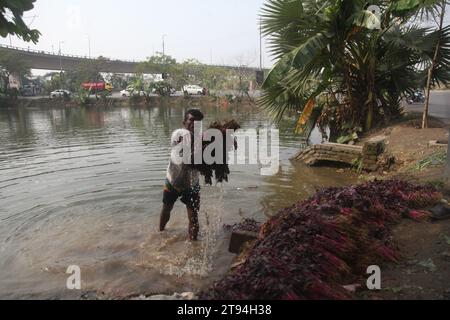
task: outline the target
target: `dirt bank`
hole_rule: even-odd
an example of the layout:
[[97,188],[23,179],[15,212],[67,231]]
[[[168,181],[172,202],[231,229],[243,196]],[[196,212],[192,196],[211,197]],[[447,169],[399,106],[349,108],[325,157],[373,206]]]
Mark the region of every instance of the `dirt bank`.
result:
[[[450,220],[435,222],[431,221],[419,222],[404,219],[392,229],[393,245],[397,247],[401,256],[398,263],[392,263],[386,262],[380,265],[381,273],[382,289],[378,291],[369,291],[366,287],[366,278],[359,278],[356,283],[341,283],[349,288],[359,288],[354,295],[354,299],[431,299],[435,300],[450,299]],[[446,124],[436,119],[431,119],[429,129],[420,130],[421,114],[409,114],[404,118],[386,128],[375,130],[366,135],[361,143],[374,137],[382,135],[386,137],[386,152],[395,158],[395,164],[391,168],[372,173],[361,173],[359,178],[360,182],[398,178],[420,184],[430,183],[437,187],[444,195],[444,199],[450,199],[450,192],[444,188],[442,179],[447,149],[446,146],[430,145],[430,141],[436,141],[446,144],[448,140],[448,128]],[[238,267],[245,263],[253,248],[250,244],[236,259],[234,266]],[[336,171],[341,174],[348,174],[351,169],[340,169]]]
[[[399,264],[386,264],[382,269],[382,291],[377,292],[361,291],[360,298],[369,299],[450,299],[450,220],[437,222],[419,223],[405,220],[394,229],[393,235],[402,255],[402,259]],[[431,183],[443,192],[445,198],[450,200],[450,191],[444,185],[443,180],[444,168],[447,150],[446,145],[449,139],[449,125],[437,119],[430,119],[429,129],[420,129],[421,123],[421,114],[415,113],[409,113],[402,121],[380,130],[376,130],[365,137],[363,141],[378,135],[386,136],[387,152],[395,157],[395,165],[389,170],[360,176],[361,181],[376,179],[398,178],[422,184]],[[445,145],[441,146],[430,145],[430,141],[437,141]]]
[[68,108],[84,106],[87,107],[107,107],[150,106],[173,105],[186,105],[190,107],[195,107],[208,105],[217,106],[244,105],[255,105],[254,99],[244,98],[240,100],[229,101],[225,98],[220,98],[207,96],[195,97],[167,97],[151,96],[153,97],[114,98],[100,99],[90,98],[86,104],[82,105],[75,99],[68,100],[43,98],[39,99],[0,99],[0,108],[19,108],[23,107],[28,108]]
[[[361,144],[368,140],[378,136],[386,136],[386,153],[395,157],[395,164],[387,170],[380,170],[375,173],[361,175],[359,179],[363,181],[377,178],[401,178],[419,183],[430,182],[437,182],[442,179],[442,175],[444,170],[445,156],[447,152],[446,144],[449,138],[449,125],[437,119],[431,118],[429,128],[427,129],[421,129],[421,114],[415,113],[410,113],[398,122],[386,128],[375,130],[367,135],[362,139]],[[441,144],[435,145],[429,143],[436,140]]]

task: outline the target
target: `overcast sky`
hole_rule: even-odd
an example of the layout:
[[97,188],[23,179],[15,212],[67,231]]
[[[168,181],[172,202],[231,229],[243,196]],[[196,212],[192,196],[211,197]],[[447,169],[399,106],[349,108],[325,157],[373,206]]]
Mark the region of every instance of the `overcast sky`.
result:
[[[165,52],[180,61],[190,58],[195,58],[206,63],[235,65],[242,64],[259,66],[259,12],[265,0],[130,0],[125,1],[111,0],[36,0],[34,11],[25,12],[25,22],[42,32],[38,45],[23,42],[13,36],[11,40],[13,46],[58,52],[59,42],[64,41],[61,46],[63,54],[88,55],[90,38],[92,56],[102,56],[118,59],[142,60],[162,50],[162,38],[165,33]],[[267,68],[272,65],[263,40],[264,64]],[[10,45],[10,38],[0,38],[0,43]]]
[[[143,60],[157,52],[162,52],[162,39],[165,34],[165,52],[180,61],[193,57],[204,63],[235,65],[244,64],[252,66],[259,66],[259,12],[265,0],[129,0],[125,1],[113,0],[37,0],[33,11],[25,13],[25,21],[33,28],[40,30],[42,35],[37,45],[23,42],[16,38],[0,38],[0,43],[26,48],[28,47],[57,53],[60,41],[64,42],[61,46],[63,54],[89,55],[89,38],[91,46],[91,55],[95,57],[102,56],[115,59]],[[265,41],[263,41],[263,67],[271,67],[273,64],[267,51]],[[446,22],[450,21],[447,13]]]

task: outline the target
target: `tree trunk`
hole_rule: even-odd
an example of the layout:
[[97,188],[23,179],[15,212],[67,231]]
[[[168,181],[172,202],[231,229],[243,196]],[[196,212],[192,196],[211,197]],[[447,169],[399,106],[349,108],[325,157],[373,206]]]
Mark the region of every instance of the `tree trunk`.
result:
[[[426,99],[424,108],[422,125],[422,129],[424,129],[428,127],[428,119],[429,107],[431,87],[431,82],[433,73],[435,69],[441,43],[441,38],[439,37],[434,56],[432,62],[431,66],[428,72],[428,76],[426,88]],[[442,9],[440,19],[439,31],[442,32],[445,14],[446,5],[446,1],[442,1]]]

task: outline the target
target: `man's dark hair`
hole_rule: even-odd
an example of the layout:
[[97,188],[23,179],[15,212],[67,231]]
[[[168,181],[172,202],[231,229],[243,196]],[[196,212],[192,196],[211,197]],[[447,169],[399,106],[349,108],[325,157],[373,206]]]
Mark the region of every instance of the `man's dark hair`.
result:
[[193,116],[195,119],[195,121],[201,121],[205,118],[204,117],[203,113],[199,110],[195,109],[190,109],[192,110],[188,110],[185,115],[184,120],[185,122],[187,119],[189,114]]

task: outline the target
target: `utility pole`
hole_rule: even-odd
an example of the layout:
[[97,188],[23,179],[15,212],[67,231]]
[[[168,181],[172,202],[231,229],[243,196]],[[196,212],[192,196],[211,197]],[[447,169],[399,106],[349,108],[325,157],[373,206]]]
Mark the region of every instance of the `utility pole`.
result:
[[165,56],[165,37],[168,35],[164,34],[162,37],[162,44],[163,51],[162,53],[164,58]]
[[89,53],[89,59],[91,59],[91,44],[90,35],[87,35],[88,39],[88,43]]
[[165,80],[166,80],[166,67],[165,50],[165,37],[168,35],[164,34],[163,33],[162,39],[163,53],[162,51],[163,66],[162,79]]
[[64,43],[63,41],[59,41],[59,51],[60,67],[60,88],[63,89],[63,85],[62,76],[63,73],[62,68],[62,57],[61,48],[61,44],[65,44]]
[[[431,90],[431,84],[433,73],[435,72],[436,66],[437,61],[441,45],[441,39],[439,39],[435,49],[434,56],[430,67],[428,71],[428,75],[426,87],[425,89],[426,99],[424,107],[422,125],[422,129],[428,128],[428,120],[429,106]],[[442,32],[444,25],[444,21],[447,2],[446,0],[441,1],[441,10],[439,28],[439,32]]]
[[262,19],[260,16],[260,70],[262,70]]

